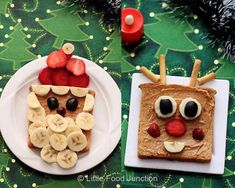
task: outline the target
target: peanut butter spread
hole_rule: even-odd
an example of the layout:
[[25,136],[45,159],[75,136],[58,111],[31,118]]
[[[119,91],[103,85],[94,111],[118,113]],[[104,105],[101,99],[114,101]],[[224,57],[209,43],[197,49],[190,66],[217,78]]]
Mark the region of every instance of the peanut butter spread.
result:
[[[213,121],[215,97],[216,91],[212,89],[206,88],[201,88],[191,87],[179,85],[162,85],[151,83],[146,84],[142,84],[139,86],[142,91],[141,107],[140,114],[140,118],[138,134],[138,156],[141,158],[162,158],[174,160],[190,161],[207,162],[211,160],[212,153],[213,133]],[[174,116],[166,119],[159,118],[156,114],[154,108],[154,104],[157,98],[164,95],[169,96],[175,99],[177,104],[177,108],[176,112]],[[179,105],[181,101],[188,97],[196,99],[201,104],[202,110],[200,116],[193,120],[187,120],[183,118],[180,114],[179,109]],[[184,135],[177,137],[171,135],[166,132],[165,127],[166,123],[173,118],[179,118],[183,120],[186,126],[186,131]],[[171,153],[167,151],[163,145],[164,141],[169,141],[174,142],[176,141],[185,143],[185,147],[181,152],[177,153]],[[151,123],[155,123],[159,126],[160,130],[160,136],[156,138],[150,136],[147,131],[148,128]],[[192,135],[192,132],[195,128],[199,128],[203,129],[205,135],[203,140],[195,140]]]

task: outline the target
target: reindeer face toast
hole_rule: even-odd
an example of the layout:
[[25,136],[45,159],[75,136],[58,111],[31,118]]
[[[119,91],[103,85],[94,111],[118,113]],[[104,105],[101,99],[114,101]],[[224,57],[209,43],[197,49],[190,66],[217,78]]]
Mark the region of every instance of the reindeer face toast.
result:
[[[197,80],[197,76],[200,64],[201,63],[195,63],[190,82],[190,86],[176,85],[166,85],[165,76],[160,70],[160,81],[157,83],[152,83],[142,84],[139,86],[142,91],[140,118],[138,134],[138,154],[139,158],[162,158],[174,160],[206,162],[211,160],[212,153],[213,131],[213,120],[216,90],[206,88],[198,88],[194,87]],[[161,64],[161,58],[160,61],[160,69],[165,66]],[[202,83],[206,82],[203,78]]]
[[[63,168],[70,168],[76,164],[77,160],[77,156],[75,152],[86,152],[89,150],[91,137],[91,130],[95,124],[93,115],[92,114],[94,103],[95,92],[87,88],[61,86],[41,85],[32,85],[27,100],[29,108],[27,113],[27,117],[29,121],[28,132],[28,146],[32,148],[42,148],[41,153],[41,158],[48,163],[56,162]],[[65,161],[66,156],[72,160],[65,163],[63,160]]]

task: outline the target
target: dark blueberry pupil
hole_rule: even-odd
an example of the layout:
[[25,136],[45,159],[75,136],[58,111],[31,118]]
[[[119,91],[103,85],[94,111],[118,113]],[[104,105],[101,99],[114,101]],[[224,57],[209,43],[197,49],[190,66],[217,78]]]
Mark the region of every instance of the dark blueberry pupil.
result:
[[78,104],[78,100],[75,98],[71,98],[67,100],[66,104],[66,108],[70,111],[75,111],[77,108]]
[[195,117],[197,113],[198,109],[198,107],[197,103],[196,103],[193,101],[189,101],[185,106],[184,112],[186,116],[191,117]]
[[56,110],[54,109],[58,108],[59,104],[58,105],[58,101],[55,97],[51,97],[47,99],[47,104],[50,110]]
[[171,113],[173,110],[172,102],[168,99],[161,99],[160,104],[160,110],[163,115],[165,115]]

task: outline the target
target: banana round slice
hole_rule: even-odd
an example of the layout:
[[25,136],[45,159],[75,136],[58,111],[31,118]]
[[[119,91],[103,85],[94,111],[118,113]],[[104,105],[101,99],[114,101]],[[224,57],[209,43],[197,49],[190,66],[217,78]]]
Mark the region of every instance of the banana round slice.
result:
[[74,87],[70,87],[70,90],[72,94],[73,95],[77,97],[85,97],[88,93],[89,89],[87,88]]
[[57,161],[57,156],[58,152],[54,149],[50,146],[52,145],[47,144],[49,145],[45,145],[42,149],[40,153],[41,158],[48,163],[53,163]]
[[68,124],[68,126],[75,126],[76,125],[74,120],[73,119],[69,117],[65,117],[66,120]]
[[89,94],[87,94],[85,100],[83,110],[84,112],[88,112],[92,111],[94,106],[95,100],[93,95]]
[[57,162],[60,167],[66,169],[70,168],[76,165],[77,161],[78,158],[76,153],[68,149],[65,150],[60,152],[59,152],[57,156]]
[[81,132],[82,134],[82,131],[78,126],[74,125],[70,125],[70,127],[69,125],[65,131],[65,136],[67,136],[71,133],[74,132],[78,131],[76,132]]
[[33,131],[32,132],[30,136],[30,139],[33,145],[38,148],[41,148],[48,144],[49,144],[49,135],[47,130],[45,129],[47,128],[40,128],[42,127],[38,128]]
[[29,126],[28,130],[30,135],[31,133],[32,135],[32,132],[36,129],[40,127],[45,128],[47,128],[47,124],[44,122],[37,121],[33,123]]
[[55,94],[60,95],[64,95],[68,93],[70,88],[65,86],[51,86],[52,92]]
[[41,106],[39,101],[38,101],[37,97],[34,92],[32,92],[28,94],[27,98],[27,102],[30,108],[34,108],[32,109],[39,108]]
[[67,146],[67,141],[65,136],[61,134],[52,134],[54,135],[50,136],[50,143],[53,148],[58,151],[60,151],[64,150]]
[[66,129],[68,125],[68,124],[65,118],[64,119],[61,115],[57,114],[55,115],[51,115],[53,116],[48,117],[47,122],[48,126],[50,127],[52,131],[59,133],[60,133],[66,130]]
[[76,131],[71,133],[67,136],[67,141],[69,149],[72,149],[70,150],[74,151],[78,152],[83,150],[87,145],[87,140],[85,135],[81,132]]
[[40,122],[45,122],[45,116],[46,116],[44,108],[40,107],[39,108],[33,109],[34,108],[29,108],[27,112],[27,117],[29,121],[33,122],[42,121]]
[[80,127],[83,130],[90,130],[94,127],[95,123],[95,120],[93,115],[87,112],[82,112],[78,114],[76,120],[76,125]]
[[32,85],[31,87],[33,92],[38,95],[40,96],[44,96],[48,94],[50,90],[50,85]]

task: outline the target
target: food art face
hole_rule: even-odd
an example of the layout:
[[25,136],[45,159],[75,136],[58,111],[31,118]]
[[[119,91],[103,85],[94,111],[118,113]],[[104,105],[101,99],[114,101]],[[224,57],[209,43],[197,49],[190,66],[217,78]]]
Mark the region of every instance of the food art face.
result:
[[176,85],[141,84],[140,87],[143,93],[141,107],[139,137],[143,137],[139,141],[140,145],[139,150],[149,156],[150,155],[154,157],[156,155],[161,157],[174,154],[187,158],[188,154],[203,157],[201,158],[206,158],[208,153],[212,148],[212,124],[214,104],[213,96],[216,92],[214,90],[205,88],[194,88],[186,86]]

